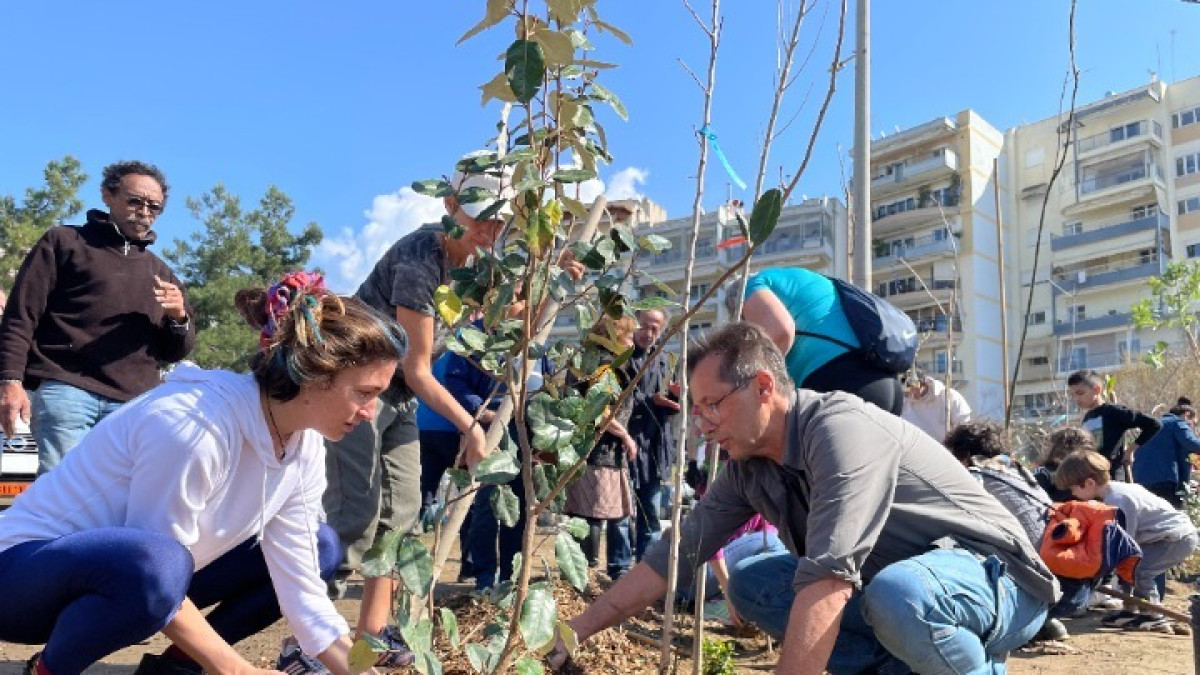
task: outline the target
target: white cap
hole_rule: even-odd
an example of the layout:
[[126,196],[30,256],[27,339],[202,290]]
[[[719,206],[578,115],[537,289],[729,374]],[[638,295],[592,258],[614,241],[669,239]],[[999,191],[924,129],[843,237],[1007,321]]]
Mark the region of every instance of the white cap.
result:
[[[511,200],[516,195],[511,185],[513,170],[511,166],[504,166],[500,176],[495,175],[497,169],[490,169],[485,173],[465,173],[460,169],[456,168],[450,183],[456,195],[470,188],[483,188],[495,197],[466,203],[459,201],[459,208],[472,218],[477,218],[498,199],[505,199],[504,203],[494,215],[499,218],[513,215]],[[494,152],[486,150],[479,150],[463,156],[459,163],[480,157],[495,156]]]

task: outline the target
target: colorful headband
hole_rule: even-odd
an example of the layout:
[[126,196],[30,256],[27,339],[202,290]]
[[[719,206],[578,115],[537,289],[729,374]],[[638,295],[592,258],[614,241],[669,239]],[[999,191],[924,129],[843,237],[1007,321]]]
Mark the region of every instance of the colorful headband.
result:
[[314,336],[318,343],[323,342],[313,310],[319,307],[317,298],[328,293],[322,275],[310,272],[299,271],[290,273],[268,289],[266,300],[266,320],[260,332],[260,348],[267,349],[272,342],[279,323],[290,311],[293,300],[302,293],[307,294],[301,308],[308,322],[313,326]]

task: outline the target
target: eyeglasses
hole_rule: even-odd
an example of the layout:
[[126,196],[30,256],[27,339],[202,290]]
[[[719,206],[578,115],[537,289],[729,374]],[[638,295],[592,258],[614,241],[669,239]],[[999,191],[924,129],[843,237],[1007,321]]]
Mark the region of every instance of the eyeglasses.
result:
[[126,204],[136,210],[140,210],[144,208],[148,210],[153,214],[160,214],[164,209],[163,203],[149,200],[136,196],[131,195],[126,198]]
[[702,419],[715,427],[720,424],[720,405],[733,394],[746,387],[754,379],[747,379],[736,386],[713,402],[703,405],[693,404],[691,408],[692,420],[692,424],[696,424]]

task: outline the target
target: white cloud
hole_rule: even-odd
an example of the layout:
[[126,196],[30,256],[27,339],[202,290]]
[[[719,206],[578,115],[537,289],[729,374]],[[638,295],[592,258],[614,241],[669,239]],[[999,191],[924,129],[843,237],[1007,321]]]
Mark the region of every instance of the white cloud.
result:
[[445,211],[441,200],[419,194],[407,186],[394,193],[379,195],[373,199],[371,208],[363,213],[369,222],[357,231],[345,227],[335,235],[327,235],[314,252],[314,262],[325,270],[329,287],[336,292],[353,293],[385,251],[397,240],[426,223],[438,222]]
[[649,174],[647,170],[634,167],[629,167],[615,173],[610,179],[605,194],[609,200],[626,199],[640,199],[644,196],[638,188],[646,184]]
[[606,182],[597,177],[579,185],[579,200],[585,203],[591,203],[597,197],[603,194],[610,200],[625,199],[640,199],[643,195],[639,189],[647,182],[650,171],[635,167],[629,167],[616,172]]

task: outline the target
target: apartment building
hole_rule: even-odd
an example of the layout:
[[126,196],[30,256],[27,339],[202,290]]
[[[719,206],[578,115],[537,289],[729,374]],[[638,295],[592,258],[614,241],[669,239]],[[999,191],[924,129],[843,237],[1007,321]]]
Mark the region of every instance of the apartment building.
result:
[[[978,415],[1001,417],[1003,409],[1002,335],[997,205],[997,161],[1002,151],[1005,136],[972,111],[967,109],[951,117],[943,117],[874,141],[871,147],[872,176],[871,191],[874,291],[911,315],[923,339],[916,362],[929,373],[940,378],[950,372],[954,386],[962,392]],[[1000,198],[1005,199],[1004,181],[1000,181]]]
[[[1079,106],[1069,124],[1065,114],[1009,130],[1006,140],[1007,167],[1012,188],[1009,206],[1010,311],[1013,358],[1026,306],[1030,306],[1029,330],[1017,380],[1015,414],[1028,421],[1071,412],[1063,393],[1067,375],[1085,367],[1105,372],[1135,361],[1158,340],[1177,341],[1180,336],[1136,330],[1131,325],[1131,305],[1148,295],[1147,280],[1162,273],[1172,259],[1200,257],[1200,77],[1169,86],[1159,81]],[[1050,187],[1050,177],[1062,152],[1061,174]],[[1039,225],[1044,201],[1045,223]]]
[[[768,239],[761,245],[749,264],[751,270],[775,267],[796,266],[844,278],[848,270],[846,209],[837,198],[824,197],[810,199],[783,208],[776,228]],[[696,244],[690,297],[695,301],[710,289],[723,273],[744,255],[745,244],[722,245],[740,234],[734,212],[742,207],[739,202],[720,205],[715,212],[702,215]],[[637,283],[642,296],[672,296],[677,300],[682,300],[693,219],[689,216],[641,227],[639,233],[651,232],[671,240],[671,248],[659,254],[639,260]],[[690,328],[693,335],[711,329],[726,318],[721,305],[727,289],[719,289],[692,318]]]

